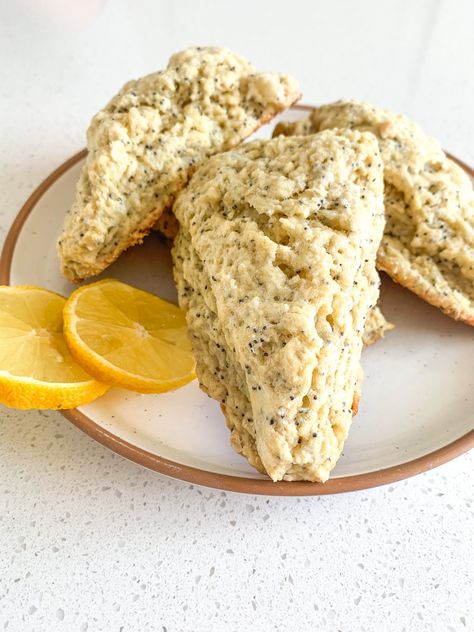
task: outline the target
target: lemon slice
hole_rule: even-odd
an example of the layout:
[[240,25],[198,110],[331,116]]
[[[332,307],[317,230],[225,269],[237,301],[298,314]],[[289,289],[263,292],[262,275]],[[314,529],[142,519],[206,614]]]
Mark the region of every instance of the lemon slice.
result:
[[174,389],[185,384],[195,378],[195,363],[187,333],[184,313],[176,306],[156,296],[118,281],[109,279],[82,287],[73,292],[64,309],[64,325],[66,340],[75,359],[94,377],[109,384],[144,393],[157,393]]
[[73,408],[91,401],[104,393],[109,387],[92,378],[73,359],[66,344],[63,333],[63,308],[66,301],[63,297],[45,289],[27,286],[0,286],[0,402],[13,408],[62,409]]

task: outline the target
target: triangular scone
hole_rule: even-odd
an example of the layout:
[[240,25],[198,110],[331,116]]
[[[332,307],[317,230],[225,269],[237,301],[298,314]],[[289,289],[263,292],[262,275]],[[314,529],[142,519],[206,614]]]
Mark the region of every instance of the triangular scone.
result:
[[391,113],[365,103],[350,101],[340,101],[313,110],[306,119],[293,123],[278,125],[274,134],[298,135],[315,133],[325,129],[342,128],[369,130],[377,136],[384,165],[386,226],[383,240],[378,255],[378,268],[387,272],[396,281],[455,319],[474,325],[474,192],[472,182],[464,170],[446,156],[437,140],[427,135],[414,123],[404,116]]
[[88,133],[88,155],[77,187],[76,198],[66,217],[63,231],[58,243],[59,254],[64,275],[74,282],[100,273],[128,247],[142,240],[165,209],[171,206],[177,194],[186,184],[192,172],[209,156],[236,146],[254,131],[297,100],[301,94],[297,82],[285,74],[259,73],[243,58],[227,49],[194,47],[173,55],[166,70],[130,82],[93,118]]
[[383,177],[377,141],[371,134],[346,131],[328,132],[316,136],[256,141],[210,159],[199,170],[173,206],[180,226],[172,251],[180,305],[185,309],[200,382],[209,395],[221,402],[231,433],[232,446],[258,468],[267,472],[273,479],[325,481],[340,455],[352,418],[352,407],[358,398],[359,363],[367,311],[377,303],[379,281],[374,259],[383,233]]

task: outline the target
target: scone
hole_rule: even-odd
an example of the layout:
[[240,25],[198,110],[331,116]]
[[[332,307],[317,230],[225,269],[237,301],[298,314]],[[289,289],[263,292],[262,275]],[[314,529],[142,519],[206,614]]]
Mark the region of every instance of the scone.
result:
[[171,206],[177,194],[186,184],[192,172],[209,156],[236,146],[260,126],[296,101],[301,94],[294,78],[281,74],[257,73],[251,64],[228,49],[194,47],[173,55],[166,70],[129,82],[93,119],[88,131],[88,155],[77,187],[76,198],[66,217],[63,231],[58,243],[62,271],[67,278],[76,282],[100,273],[128,247],[142,240],[165,209]]
[[329,131],[313,136],[256,141],[210,159],[196,172],[187,188],[179,195],[174,208],[180,227],[172,252],[180,305],[185,311],[201,386],[222,405],[235,449],[274,480],[326,481],[341,452],[359,396],[360,358],[367,311],[377,303],[380,282],[375,266],[376,253],[383,233],[383,173],[377,141],[373,135],[356,131]]
[[378,253],[378,268],[388,273],[393,279],[453,318],[474,326],[474,194],[472,182],[464,170],[446,156],[438,141],[428,136],[414,123],[404,116],[396,115],[365,103],[350,101],[340,101],[313,110],[306,119],[293,123],[284,123],[277,126],[274,134],[313,134],[325,129],[342,128],[369,130],[377,136],[384,166],[386,226],[383,240]]

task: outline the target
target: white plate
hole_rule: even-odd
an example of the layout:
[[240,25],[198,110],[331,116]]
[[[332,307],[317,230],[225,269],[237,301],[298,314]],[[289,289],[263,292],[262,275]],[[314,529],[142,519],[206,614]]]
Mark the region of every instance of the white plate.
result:
[[[230,448],[227,429],[219,405],[201,392],[196,381],[174,392],[153,396],[112,389],[103,397],[79,410],[64,413],[75,424],[117,452],[146,466],[172,476],[224,489],[269,494],[320,494],[364,488],[406,477],[445,461],[468,449],[474,442],[474,329],[452,320],[385,277],[382,284],[382,307],[386,317],[397,326],[386,338],[363,353],[365,376],[362,401],[341,457],[329,482],[323,485],[307,483],[273,483],[255,471]],[[63,165],[44,182],[26,203],[12,228],[5,244],[0,271],[3,283],[40,285],[67,295],[74,289],[60,274],[55,246],[65,212],[72,202],[83,159],[82,153]],[[129,249],[102,277],[115,277],[176,302],[169,250],[156,234],[151,234],[142,245]],[[305,113],[295,108],[281,117],[293,120]],[[270,136],[272,125],[259,131],[258,137]]]

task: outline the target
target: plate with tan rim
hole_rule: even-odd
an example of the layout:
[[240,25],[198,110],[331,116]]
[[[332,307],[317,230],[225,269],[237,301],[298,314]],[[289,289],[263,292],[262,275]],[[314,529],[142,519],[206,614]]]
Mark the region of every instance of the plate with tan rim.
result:
[[[362,359],[365,375],[362,401],[341,457],[329,481],[324,484],[301,482],[274,483],[251,468],[246,461],[231,449],[226,425],[218,404],[203,393],[195,381],[176,391],[158,395],[142,395],[114,388],[103,397],[82,408],[61,412],[65,417],[94,439],[119,454],[141,465],[171,477],[214,488],[256,494],[283,495],[321,495],[363,489],[403,479],[441,464],[474,447],[474,329],[452,320],[385,277],[382,281],[381,300],[383,311],[396,328],[383,340],[364,351]],[[81,151],[54,171],[33,193],[18,214],[5,241],[0,264],[0,282],[4,284],[34,284],[68,295],[74,288],[60,275],[55,245],[65,211],[72,202],[85,151]],[[156,234],[151,234],[142,244],[127,251],[103,276],[117,278],[176,302],[169,248]],[[282,115],[279,120],[295,120],[303,116],[308,106],[297,106]],[[260,130],[255,137],[269,137],[273,128],[273,123]],[[458,160],[461,166],[474,178],[474,171]]]

